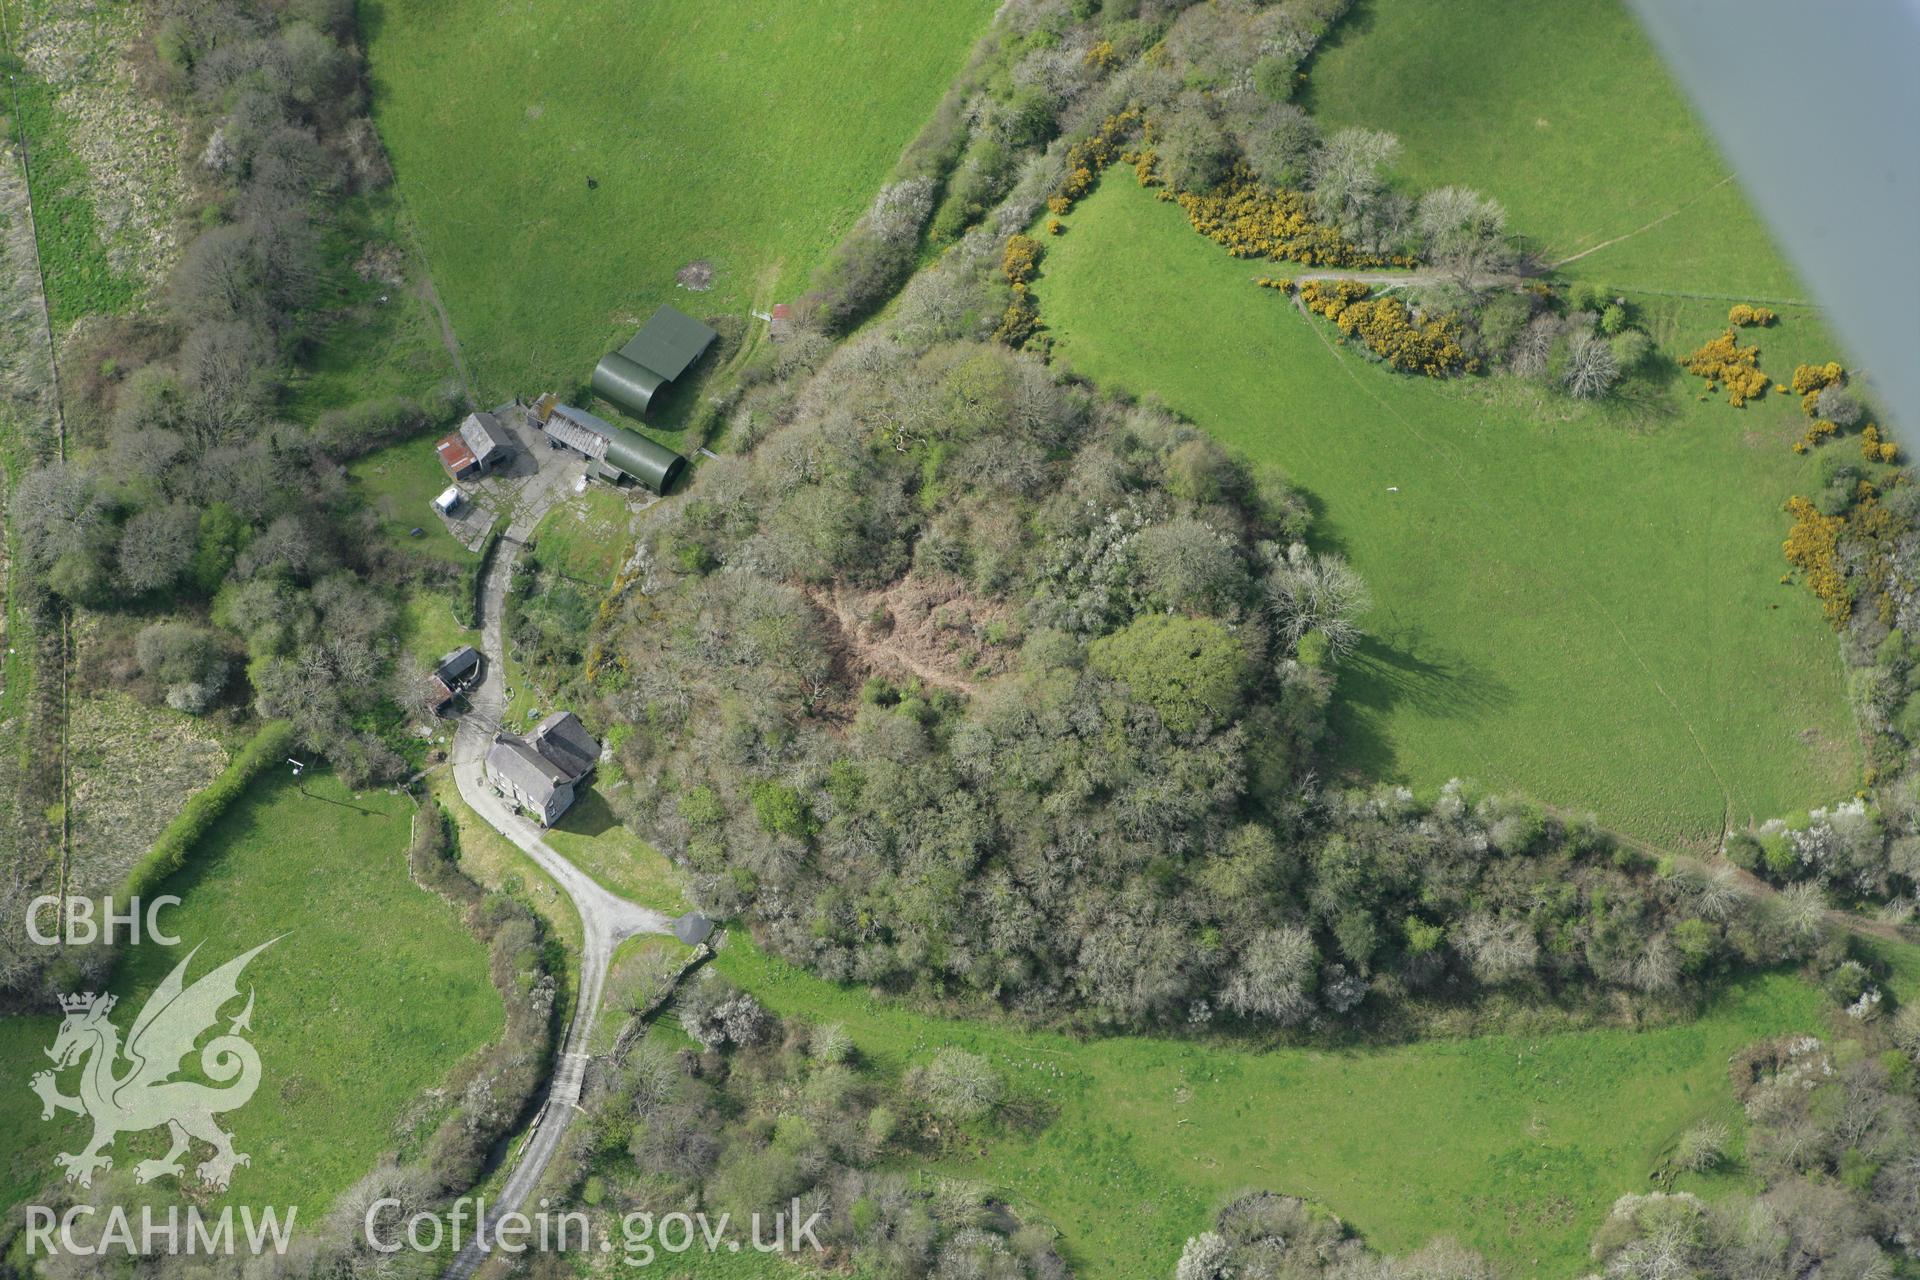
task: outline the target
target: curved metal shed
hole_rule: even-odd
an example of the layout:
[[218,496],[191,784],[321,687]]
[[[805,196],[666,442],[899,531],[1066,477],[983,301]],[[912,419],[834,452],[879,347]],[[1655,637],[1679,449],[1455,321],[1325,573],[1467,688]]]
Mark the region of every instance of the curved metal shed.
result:
[[660,388],[676,380],[702,355],[718,336],[712,328],[672,307],[661,305],[641,330],[618,351],[608,353],[596,365],[590,383],[593,392],[634,417],[644,417]]
[[665,380],[659,375],[618,351],[603,356],[594,369],[590,385],[595,393],[621,409],[637,417],[644,417],[653,397]]
[[596,415],[565,404],[555,404],[543,427],[549,438],[592,459],[599,468],[624,475],[663,495],[668,492],[687,466],[685,458],[673,450],[628,429],[612,425]]
[[659,494],[667,494],[687,466],[685,457],[663,445],[624,428],[614,427],[602,461],[620,470]]

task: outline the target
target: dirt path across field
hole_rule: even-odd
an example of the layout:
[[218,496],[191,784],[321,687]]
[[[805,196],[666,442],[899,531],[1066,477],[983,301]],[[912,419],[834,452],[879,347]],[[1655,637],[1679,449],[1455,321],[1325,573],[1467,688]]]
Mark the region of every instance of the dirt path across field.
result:
[[424,260],[416,251],[414,257],[420,272],[418,295],[433,311],[437,319],[443,345],[460,380],[469,403],[477,407],[480,403],[475,383],[464,361],[451,319],[426,268]]

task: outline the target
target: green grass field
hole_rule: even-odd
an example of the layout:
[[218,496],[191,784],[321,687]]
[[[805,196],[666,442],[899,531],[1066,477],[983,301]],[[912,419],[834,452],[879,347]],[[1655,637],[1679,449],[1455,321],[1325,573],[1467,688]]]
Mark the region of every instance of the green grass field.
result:
[[545,515],[535,530],[534,539],[539,561],[574,580],[594,603],[607,591],[630,548],[629,515],[625,492],[606,485],[592,485],[583,493],[571,496]]
[[[437,392],[458,390],[459,380],[435,318],[417,286],[425,267],[409,249],[399,197],[390,188],[341,203],[326,229],[324,289],[333,302],[315,342],[295,370],[287,394],[287,412],[298,421],[310,421],[323,411],[382,396],[405,396],[430,403]],[[364,260],[382,259],[385,275],[363,271]]]
[[[401,551],[438,560],[465,569],[475,564],[480,556],[466,549],[451,534],[431,506],[433,499],[451,483],[435,452],[432,437],[424,436],[382,448],[354,461],[348,468],[359,497],[378,519],[382,533]],[[411,538],[412,528],[422,528],[422,538]]]
[[401,602],[401,641],[406,651],[424,662],[432,662],[461,645],[479,643],[479,631],[462,626],[454,614],[452,600],[445,594],[416,590]]
[[[905,5],[884,0],[847,0],[827,11],[801,0],[656,0],[642,9],[596,0],[566,8],[498,5],[484,0],[372,1],[359,9],[373,67],[376,119],[393,159],[400,190],[422,230],[426,256],[485,398],[584,384],[597,357],[626,338],[659,303],[672,302],[695,315],[744,312],[792,296],[830,245],[863,212],[900,151],[926,120],[994,9],[992,0]],[[690,294],[675,288],[675,272],[698,258],[718,268],[711,292]]]
[[1312,64],[1303,103],[1330,129],[1354,124],[1393,131],[1404,144],[1397,172],[1414,189],[1465,183],[1502,200],[1511,223],[1550,263],[1626,235],[1565,269],[1619,287],[1793,299],[1809,297],[1781,258],[1654,50],[1621,0],[1565,0],[1546,6],[1523,0],[1360,0]]
[[[1688,1126],[1710,1116],[1743,1130],[1726,1072],[1727,1056],[1756,1039],[1792,1031],[1820,1031],[1826,1016],[1823,998],[1799,980],[1773,975],[1741,982],[1694,1023],[1639,1032],[1615,1029],[1532,1036],[1505,1035],[1365,1049],[1267,1049],[1141,1037],[1086,1041],[922,1015],[854,988],[833,987],[760,952],[736,934],[716,961],[721,970],[780,1013],[845,1024],[862,1051],[893,1071],[950,1043],[987,1055],[1008,1076],[1012,1089],[1055,1113],[1038,1134],[1001,1136],[975,1157],[949,1160],[945,1170],[992,1184],[1021,1210],[1057,1227],[1081,1276],[1145,1278],[1168,1276],[1185,1238],[1203,1229],[1219,1206],[1246,1189],[1265,1188],[1318,1198],[1384,1251],[1401,1252],[1444,1234],[1485,1252],[1511,1277],[1583,1275],[1589,1239],[1617,1195],[1644,1190],[1663,1149]],[[1681,1184],[1705,1194],[1741,1184],[1736,1172]]]
[[684,897],[684,875],[655,848],[620,824],[599,788],[619,783],[610,769],[596,776],[594,784],[583,792],[557,824],[546,832],[546,842],[606,889],[648,907],[677,915],[689,909]]
[[[355,795],[323,773],[307,777],[304,793],[283,777],[261,782],[218,823],[193,862],[165,886],[185,900],[162,921],[183,939],[181,948],[145,945],[128,950],[110,987],[123,1001],[114,1021],[126,1030],[144,999],[192,946],[203,945],[188,974],[189,980],[262,941],[280,938],[248,967],[242,983],[257,993],[252,1037],[263,1062],[263,1081],[252,1101],[223,1120],[253,1164],[239,1171],[228,1197],[235,1203],[297,1205],[302,1222],[317,1221],[337,1194],[370,1170],[381,1153],[400,1145],[395,1126],[405,1108],[503,1030],[503,1011],[488,978],[485,948],[464,929],[450,904],[412,885],[404,859],[414,807],[402,797],[377,792]],[[44,1124],[23,1075],[0,1092],[0,1198],[10,1205],[54,1175],[53,1152],[78,1150],[87,1126],[75,1116]],[[55,1018],[0,1019],[0,1062],[32,1064],[53,1038]],[[164,1133],[122,1137],[115,1149],[115,1178],[124,1178],[136,1160],[165,1150]],[[174,1197],[172,1182],[160,1182],[153,1193]]]
[[[1674,370],[1603,408],[1582,407],[1508,379],[1425,380],[1392,374],[1367,362],[1322,322],[1297,315],[1282,295],[1250,285],[1262,265],[1233,260],[1121,173],[1103,184],[1050,245],[1036,292],[1062,362],[1106,385],[1160,397],[1254,461],[1278,465],[1322,506],[1317,541],[1346,552],[1375,593],[1370,639],[1340,676],[1333,730],[1343,772],[1431,784],[1455,775],[1526,793],[1660,843],[1697,845],[1718,837],[1724,812],[1737,824],[1840,797],[1856,785],[1859,766],[1836,645],[1807,592],[1781,584],[1785,497],[1806,484],[1813,462],[1788,452],[1803,425],[1795,399],[1773,395],[1737,411]],[[1688,349],[1725,326],[1722,304],[1655,298],[1643,310],[1665,352]],[[1770,373],[1837,354],[1816,318],[1796,309],[1758,338]]]

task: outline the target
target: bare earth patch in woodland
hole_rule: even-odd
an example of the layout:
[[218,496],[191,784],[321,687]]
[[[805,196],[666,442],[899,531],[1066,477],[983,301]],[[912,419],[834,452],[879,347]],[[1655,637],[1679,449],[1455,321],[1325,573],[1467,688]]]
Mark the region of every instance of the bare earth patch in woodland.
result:
[[1009,667],[1014,650],[1003,638],[1011,633],[1014,611],[1010,606],[969,595],[958,580],[911,576],[879,592],[842,587],[816,592],[815,601],[827,614],[850,650],[853,666],[895,679],[916,678],[936,687],[971,694],[981,681],[1002,673]]

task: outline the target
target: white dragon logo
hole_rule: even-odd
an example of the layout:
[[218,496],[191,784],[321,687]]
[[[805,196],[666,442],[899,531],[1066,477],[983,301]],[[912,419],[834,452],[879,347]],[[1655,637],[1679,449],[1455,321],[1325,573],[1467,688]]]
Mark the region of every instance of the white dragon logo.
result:
[[[141,1183],[182,1171],[181,1157],[195,1138],[214,1147],[214,1156],[197,1167],[201,1179],[215,1188],[226,1189],[235,1167],[250,1164],[250,1157],[235,1151],[231,1137],[216,1124],[213,1116],[245,1105],[258,1087],[261,1071],[257,1050],[239,1033],[249,1030],[254,1001],[250,988],[245,1009],[200,1051],[203,1074],[224,1088],[173,1078],[203,1032],[217,1022],[221,1007],[238,997],[237,979],[246,965],[277,938],[241,955],[185,988],[182,978],[198,947],[179,963],[153,993],[134,1022],[123,1051],[109,1015],[117,998],[89,993],[61,998],[66,1016],[48,1053],[56,1067],[35,1074],[31,1087],[43,1102],[43,1121],[62,1111],[89,1116],[95,1125],[92,1139],[80,1153],[55,1155],[68,1181],[89,1187],[95,1170],[112,1169],[112,1158],[102,1153],[120,1133],[168,1127],[172,1146],[163,1158],[139,1161],[134,1176]],[[76,1098],[59,1093],[55,1075],[85,1058]],[[115,1074],[123,1055],[130,1069]]]

